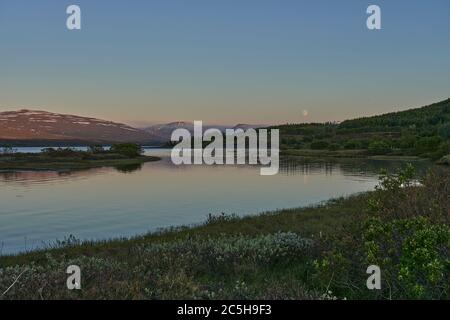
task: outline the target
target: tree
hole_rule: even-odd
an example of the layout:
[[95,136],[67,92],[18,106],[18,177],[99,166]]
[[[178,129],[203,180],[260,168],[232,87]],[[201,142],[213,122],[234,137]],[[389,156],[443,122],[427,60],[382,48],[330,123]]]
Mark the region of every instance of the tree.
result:
[[441,138],[438,136],[433,136],[429,137],[423,137],[418,140],[415,145],[417,152],[422,153],[431,152],[436,151],[437,148],[441,142]]
[[375,141],[371,143],[370,144],[368,148],[370,154],[375,155],[384,155],[390,152],[390,147],[386,142],[382,141]]
[[361,143],[358,141],[354,139],[351,139],[347,141],[344,146],[345,149],[359,149],[361,147]]
[[445,139],[450,139],[450,123],[447,123],[440,127],[439,131],[438,131],[440,136]]

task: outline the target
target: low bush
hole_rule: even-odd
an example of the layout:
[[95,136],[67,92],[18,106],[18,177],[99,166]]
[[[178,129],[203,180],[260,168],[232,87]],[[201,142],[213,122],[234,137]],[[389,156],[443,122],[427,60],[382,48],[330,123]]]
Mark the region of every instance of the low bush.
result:
[[110,151],[110,152],[119,154],[124,155],[128,157],[137,157],[141,155],[143,151],[141,146],[137,144],[131,143],[124,143],[120,144],[115,144],[111,146]]
[[[361,221],[348,224],[344,234],[326,240],[323,256],[315,261],[315,279],[323,291],[329,289],[338,297],[360,298],[411,299],[421,298],[432,299],[450,298],[450,221],[449,217],[450,199],[450,175],[448,170],[433,170],[419,182],[414,179],[413,168],[409,165],[397,175],[382,173],[380,184],[372,194],[368,202],[369,214]],[[382,289],[372,291],[365,288],[366,268],[370,265],[378,265],[381,270]]]

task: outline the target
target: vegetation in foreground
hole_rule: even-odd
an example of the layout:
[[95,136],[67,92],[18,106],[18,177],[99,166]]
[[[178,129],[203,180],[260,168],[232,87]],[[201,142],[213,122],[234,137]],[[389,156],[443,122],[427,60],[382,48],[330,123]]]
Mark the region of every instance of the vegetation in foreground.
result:
[[110,149],[106,150],[101,146],[90,146],[87,151],[81,151],[70,148],[44,148],[41,153],[19,153],[15,152],[14,148],[6,146],[1,148],[0,157],[0,170],[19,170],[23,169],[32,170],[64,170],[85,169],[97,167],[112,166],[120,167],[138,165],[146,162],[160,160],[157,157],[143,156],[141,147],[136,144],[128,143],[112,145]]
[[[82,243],[70,237],[47,250],[0,258],[0,299],[364,299],[450,299],[450,222],[449,215],[450,173],[446,168],[428,173],[418,187],[413,178],[412,168],[408,167],[397,175],[383,174],[377,189],[373,192],[333,200],[315,207],[285,210],[244,218],[226,215],[210,216],[204,225],[193,228],[178,228],[129,240],[123,239],[92,243]],[[75,264],[82,268],[82,290],[70,291],[66,289],[66,267]],[[373,264],[381,267],[382,290],[368,290],[366,268]]]

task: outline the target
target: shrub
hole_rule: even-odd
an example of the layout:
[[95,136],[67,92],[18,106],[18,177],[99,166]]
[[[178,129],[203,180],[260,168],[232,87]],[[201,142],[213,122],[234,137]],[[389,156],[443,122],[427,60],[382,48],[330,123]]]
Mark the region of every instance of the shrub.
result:
[[85,152],[75,150],[71,148],[56,148],[58,149],[52,148],[45,148],[40,151],[44,154],[44,155],[52,157],[81,157],[85,155]]
[[441,142],[441,138],[437,136],[434,136],[430,137],[423,137],[418,140],[415,145],[415,146],[416,151],[420,154],[424,154],[423,153],[435,151]]
[[143,151],[140,145],[132,143],[125,143],[121,144],[115,144],[111,146],[110,151],[110,152],[119,154],[124,155],[128,157],[136,157],[140,156],[143,152]]
[[161,258],[178,256],[179,257],[185,257],[198,258],[204,267],[216,269],[222,267],[228,268],[234,264],[239,264],[244,262],[255,263],[272,263],[278,261],[286,262],[290,259],[297,258],[299,253],[305,253],[308,249],[312,247],[312,240],[301,238],[297,234],[290,232],[285,233],[279,232],[280,233],[251,237],[241,236],[209,238],[198,238],[182,239],[167,243],[158,244],[147,246],[142,248],[141,255],[152,257],[156,256]]
[[409,134],[406,134],[400,138],[397,142],[396,145],[400,148],[405,149],[409,149],[414,148],[416,141],[417,138],[413,135]]
[[[19,266],[0,268],[0,300],[5,299],[17,300],[24,299],[44,300],[45,299],[83,299],[84,297],[101,296],[107,299],[112,299],[121,296],[126,299],[127,295],[132,289],[133,283],[125,281],[132,271],[128,269],[125,263],[112,260],[94,257],[87,257],[83,256],[75,259],[56,259],[51,255],[47,253],[45,266],[32,263],[26,266]],[[82,278],[82,284],[83,290],[67,290],[66,283],[67,277],[66,270],[69,265],[79,265],[82,269],[83,275],[88,275]]]
[[430,153],[430,155],[431,159],[436,160],[450,154],[450,142],[444,142],[442,143],[441,143],[435,152]]
[[359,141],[352,139],[351,139],[347,141],[344,146],[345,149],[357,149],[361,148],[361,143]]
[[382,141],[375,141],[371,143],[370,143],[368,147],[369,153],[373,155],[384,155],[390,152],[391,148],[390,147],[386,142]]
[[318,140],[313,142],[310,144],[311,149],[320,150],[327,149],[329,145],[330,144],[326,141],[322,140]]
[[428,217],[437,223],[449,223],[448,209],[450,206],[448,195],[450,194],[450,172],[444,169],[440,170],[436,169],[431,171],[419,181],[415,177],[415,171],[412,165],[409,165],[397,174],[391,174],[385,171],[380,175],[380,182],[370,199],[368,205],[373,215],[379,216],[386,220],[417,217],[422,216]]
[[[411,164],[396,174],[383,173],[380,178],[380,183],[376,190],[370,197],[367,205],[369,209],[368,216],[361,218],[361,222],[355,222],[346,226],[344,233],[325,240],[325,249],[322,256],[314,262],[315,272],[314,279],[324,292],[330,290],[339,297],[360,298],[390,298],[399,299],[414,298],[441,299],[450,298],[450,222],[448,208],[450,208],[450,172],[446,170],[431,171],[417,184],[413,168]],[[382,290],[369,291],[366,287],[366,268],[373,263],[381,268]]]
[[340,145],[336,143],[333,143],[328,146],[328,150],[332,151],[336,151],[340,149]]
[[363,236],[366,265],[374,264],[380,266],[385,284],[395,295],[404,298],[440,298],[444,296],[449,296],[450,262],[450,226],[443,224],[435,224],[425,217],[417,217],[410,219],[399,219],[386,222],[377,217],[367,220]]

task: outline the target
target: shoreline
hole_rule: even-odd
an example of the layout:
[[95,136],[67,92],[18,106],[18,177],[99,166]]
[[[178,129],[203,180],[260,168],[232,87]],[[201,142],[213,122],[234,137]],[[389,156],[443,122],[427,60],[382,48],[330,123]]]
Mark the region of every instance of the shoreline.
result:
[[[397,175],[386,177],[392,183],[383,188],[328,200],[310,206],[272,211],[241,217],[234,215],[209,215],[203,224],[168,228],[129,238],[114,238],[92,241],[82,241],[71,236],[35,251],[0,256],[0,289],[7,288],[21,274],[20,284],[11,289],[5,299],[138,299],[189,299],[193,300],[240,299],[377,299],[434,298],[448,295],[447,271],[438,274],[438,282],[429,284],[420,292],[407,288],[391,296],[392,291],[374,292],[365,289],[367,280],[364,276],[368,259],[378,261],[394,255],[407,244],[414,244],[406,253],[427,250],[436,255],[437,263],[445,263],[450,229],[445,219],[447,212],[446,191],[449,171],[431,171],[420,187],[396,188],[405,176],[410,183],[413,177],[406,168]],[[71,291],[66,289],[67,267],[73,265],[80,266],[84,279],[83,290]],[[402,284],[401,273],[403,266],[402,261],[385,264],[395,272],[387,280]],[[419,266],[419,273],[430,269],[407,259],[408,268]],[[393,239],[385,251],[386,238]],[[406,205],[394,200],[404,197]],[[374,253],[372,246],[383,249]],[[335,275],[342,280],[331,282]],[[427,212],[433,207],[433,216]],[[47,283],[55,283],[51,288]],[[371,204],[378,203],[376,208]]]
[[111,159],[103,160],[76,160],[70,159],[61,161],[59,158],[57,161],[39,162],[23,162],[23,163],[16,161],[3,161],[0,157],[0,171],[17,170],[42,171],[78,170],[83,169],[87,169],[103,167],[111,167],[120,166],[137,165],[149,162],[158,161],[162,159],[154,156],[142,156],[134,158]]
[[339,150],[335,151],[325,150],[301,149],[284,149],[280,150],[280,155],[286,157],[293,157],[316,158],[321,158],[352,159],[384,160],[403,161],[432,161],[428,158],[423,158],[418,156],[398,155],[372,155],[368,154],[363,150]]
[[[312,226],[307,223],[313,223],[320,218],[325,218],[321,223],[331,223],[328,227],[331,232],[341,222],[350,220],[356,211],[353,203],[364,201],[374,191],[365,191],[326,200],[306,206],[287,208],[270,211],[265,211],[244,216],[240,216],[232,214],[211,215],[205,216],[205,221],[198,224],[192,224],[172,226],[130,237],[122,237],[99,240],[86,240],[76,239],[77,244],[60,247],[38,248],[31,251],[0,255],[0,266],[10,266],[14,264],[13,260],[34,261],[49,253],[60,254],[76,253],[89,254],[89,250],[100,251],[112,245],[121,248],[143,243],[159,243],[163,241],[172,241],[181,237],[197,235],[219,235],[217,232],[219,228],[225,228],[224,234],[240,235],[249,233],[256,234],[263,232],[273,232],[286,230],[298,232],[298,229],[304,229],[301,234],[312,236],[310,232],[304,230]],[[252,225],[262,223],[266,220],[273,220],[279,222],[275,224],[271,223],[265,226],[268,230],[253,229]],[[293,218],[293,214],[301,223],[297,226],[293,225],[288,221],[284,221],[285,217]],[[346,211],[334,212],[333,216],[324,216],[324,213],[345,207]],[[280,227],[280,223],[285,226]]]

